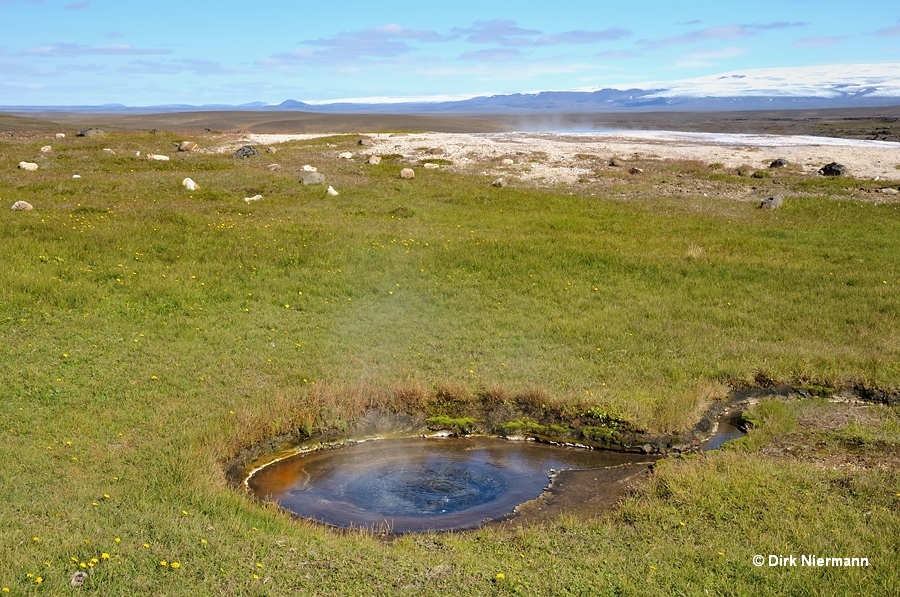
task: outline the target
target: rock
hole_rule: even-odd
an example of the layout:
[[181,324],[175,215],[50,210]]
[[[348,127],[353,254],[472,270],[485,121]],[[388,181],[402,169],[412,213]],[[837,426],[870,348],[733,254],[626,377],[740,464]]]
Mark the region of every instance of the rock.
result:
[[353,155],[351,152],[341,152],[338,156],[339,158],[344,159],[352,159]]
[[505,158],[500,162],[504,165],[513,165],[515,161],[509,158]]
[[834,162],[830,162],[832,163],[827,164],[818,170],[818,173],[825,176],[841,176],[847,174],[847,169],[844,165]]
[[281,170],[281,166],[277,163],[273,163],[266,166],[266,169],[270,171],[277,171]]
[[147,154],[147,159],[154,161],[169,161],[170,159],[168,156],[156,154]]
[[321,184],[325,182],[325,177],[323,174],[316,172],[308,172],[302,176],[301,180],[302,184],[306,185],[315,184]]
[[878,191],[884,194],[895,195],[899,193],[900,193],[897,189],[888,187],[889,188],[883,188]]
[[12,205],[11,209],[14,211],[29,211],[33,210],[33,206],[25,201],[17,201]]
[[642,453],[646,454],[650,454],[656,451],[656,447],[653,445],[649,443],[645,444],[641,447],[641,449]]
[[103,150],[102,148],[102,152],[108,155],[112,155],[112,156],[116,155],[116,152],[110,148],[104,148]]
[[22,161],[18,163],[18,168],[23,170],[30,171],[37,171],[39,167],[38,168],[38,164],[29,162]]
[[191,152],[199,150],[199,146],[196,142],[190,141],[184,141],[179,143],[177,149],[180,152]]
[[301,167],[304,172],[316,172],[317,168],[307,164]]
[[135,153],[135,157],[141,158],[139,157],[141,157],[141,153],[140,151],[136,151]]
[[263,198],[262,195],[258,194],[252,197],[244,198],[244,202],[248,203],[261,200]]
[[106,133],[101,129],[93,127],[87,127],[80,130],[76,133],[76,136],[81,137],[98,136]]
[[782,158],[778,158],[770,163],[769,168],[785,168],[788,164],[787,160]]
[[187,190],[192,191],[199,189],[199,185],[194,181],[190,178],[183,178],[182,184]]
[[64,139],[66,135],[63,133],[56,133],[55,136],[56,139]]
[[783,203],[782,196],[777,195],[765,199],[760,203],[759,208],[762,209],[776,209],[782,207]]
[[368,163],[372,165],[379,165],[381,162],[381,157],[376,155],[372,155],[368,160]]
[[237,150],[232,154],[232,158],[239,159],[244,159],[253,156],[259,155],[259,151],[254,147],[250,145],[246,145]]
[[40,153],[42,154],[46,154],[51,152],[52,151],[52,147],[48,145],[40,148]]
[[505,177],[501,177],[496,179],[492,182],[492,186],[501,188],[506,186],[507,184]]
[[614,157],[609,160],[608,165],[611,167],[620,167],[621,163],[618,159]]
[[371,145],[371,140],[368,138],[362,138],[357,141],[357,145],[362,146],[367,146]]
[[273,146],[270,146],[266,148],[266,153],[269,154],[273,154],[277,153],[278,149],[277,148]]
[[331,186],[329,186],[326,191],[326,194],[330,196],[337,196],[340,194]]
[[81,177],[80,175],[76,174],[75,173],[72,177],[72,179],[80,179]]
[[403,168],[399,175],[401,179],[412,179],[415,177],[415,173],[413,169],[409,168]]
[[642,169],[636,167],[632,167],[629,171],[630,174],[634,175],[638,175],[643,173]]
[[75,570],[72,574],[70,578],[70,585],[77,588],[82,587],[88,577],[88,573],[84,571],[80,570]]
[[440,165],[438,164],[430,163],[426,163],[422,165],[424,169],[439,169]]
[[445,149],[437,147],[439,148],[431,148],[427,150],[427,153],[433,155],[440,155],[444,154],[444,150]]

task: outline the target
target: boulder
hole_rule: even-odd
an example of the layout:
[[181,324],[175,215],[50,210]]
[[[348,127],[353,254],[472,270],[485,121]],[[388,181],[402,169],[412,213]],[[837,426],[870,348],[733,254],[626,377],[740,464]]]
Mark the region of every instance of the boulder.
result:
[[622,165],[619,159],[618,159],[614,157],[609,160],[608,165],[611,167],[619,167]]
[[787,160],[783,158],[777,158],[769,164],[769,168],[785,168],[788,164]]
[[327,191],[326,189],[326,194],[330,196],[338,196],[339,194],[332,186],[328,186]]
[[61,139],[65,138],[66,135],[63,133],[56,133],[55,136],[56,139]]
[[404,168],[400,171],[399,175],[401,179],[412,179],[415,177],[415,173],[413,169],[409,168]]
[[643,173],[642,169],[636,167],[632,167],[629,171],[630,174],[634,175],[638,175]]
[[431,163],[427,163],[423,164],[423,169],[439,169],[440,165],[439,164]]
[[266,166],[266,169],[270,171],[276,171],[281,170],[281,166],[277,163],[273,163]]
[[182,182],[182,186],[184,186],[187,190],[192,191],[199,189],[199,185],[194,181],[190,178],[184,178]]
[[277,148],[273,146],[270,146],[266,148],[266,153],[269,154],[273,154],[277,153],[278,149]]
[[323,174],[316,172],[307,172],[302,176],[301,180],[302,184],[306,185],[317,184],[321,184],[325,182],[325,177]]
[[501,188],[506,186],[507,184],[505,177],[501,177],[496,179],[492,182],[492,186]]
[[776,195],[763,200],[758,207],[761,209],[776,209],[782,207],[783,203],[783,199],[780,195]]
[[52,151],[52,147],[48,145],[40,148],[40,153],[42,154],[46,154],[51,152]]
[[102,149],[102,152],[108,155],[112,155],[112,156],[116,155],[116,153],[113,149],[109,148],[106,148]]
[[177,149],[180,152],[191,152],[199,150],[199,146],[196,142],[190,141],[184,141],[178,144]]
[[147,154],[147,159],[154,161],[170,161],[170,158],[168,156],[156,154]]
[[81,179],[82,177],[78,174],[73,174],[72,179]]
[[307,164],[301,167],[304,172],[316,172],[317,168]]
[[353,155],[351,152],[341,152],[338,156],[339,158],[344,159],[352,159]]
[[80,130],[76,133],[76,136],[81,137],[85,137],[96,136],[105,134],[105,132],[101,129],[93,127],[87,127]]
[[361,138],[357,141],[357,145],[362,146],[367,146],[371,145],[371,140],[368,138]]
[[37,163],[34,163],[22,161],[23,162],[19,162],[18,167],[20,169],[28,171],[37,171],[39,167]]
[[254,147],[250,145],[247,145],[242,147],[237,150],[232,154],[232,158],[239,159],[243,159],[258,155],[259,155],[259,151]]
[[894,188],[886,187],[888,188],[883,188],[878,191],[882,193],[890,195],[897,195],[900,191]]
[[836,162],[832,162],[827,164],[819,169],[818,173],[825,176],[842,176],[847,174],[847,168],[843,165]]
[[514,164],[514,160],[510,158],[505,158],[500,162],[504,165],[512,165]]
[[439,147],[437,148],[431,148],[427,150],[427,153],[433,155],[440,155],[444,154],[444,149]]
[[14,211],[29,211],[33,210],[33,206],[25,201],[17,201],[12,205],[11,209]]
[[372,165],[379,165],[381,162],[382,157],[377,155],[373,155],[368,159],[368,163]]
[[244,198],[244,202],[248,203],[261,200],[263,198],[262,195],[258,194],[252,197]]

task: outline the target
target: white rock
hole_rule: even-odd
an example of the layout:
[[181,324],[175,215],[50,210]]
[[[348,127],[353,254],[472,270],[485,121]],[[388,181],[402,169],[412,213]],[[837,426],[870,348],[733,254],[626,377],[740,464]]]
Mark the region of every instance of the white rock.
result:
[[155,154],[147,154],[147,158],[151,160],[160,161],[169,161],[170,159],[168,156]]
[[66,135],[63,133],[56,133],[55,136],[56,139],[61,139],[65,138]]
[[338,157],[342,159],[352,159],[353,155],[351,152],[341,152]]
[[377,165],[381,163],[381,157],[376,155],[372,155],[368,160],[368,163],[373,165]]
[[415,173],[413,169],[409,168],[403,168],[400,172],[399,176],[403,179],[412,179],[415,177]]
[[261,200],[263,198],[262,195],[257,194],[257,195],[248,198],[244,198],[244,201],[248,203]]
[[49,153],[52,151],[52,147],[48,145],[40,148],[40,153],[45,154]]
[[191,152],[199,150],[199,146],[196,142],[190,141],[184,141],[178,144],[177,150],[180,152]]
[[307,164],[301,167],[304,172],[316,172],[317,168]]
[[266,169],[270,171],[276,171],[281,170],[281,166],[277,163],[273,163],[266,166]]
[[266,148],[266,153],[270,154],[274,154],[277,153],[278,149],[277,148],[273,146],[270,146]]
[[113,149],[109,148],[106,148],[102,149],[103,153],[110,155],[116,155],[115,151]]
[[504,165],[513,165],[515,161],[509,158],[504,158],[501,163]]
[[194,181],[190,178],[183,178],[182,184],[187,190],[192,191],[199,189],[199,185]]
[[38,170],[38,164],[29,162],[22,161],[18,164],[18,168],[28,171],[34,171]]
[[141,157],[141,153],[140,151],[136,151],[135,154],[136,157]]
[[429,163],[425,163],[424,165],[423,163],[423,168],[428,169],[436,169],[440,168],[440,164]]
[[33,206],[25,201],[18,201],[13,204],[11,209],[14,211],[29,211],[33,210]]
[[327,195],[332,196],[337,196],[340,194],[331,186],[329,186],[326,191]]
[[75,174],[71,177],[74,179],[80,179],[81,177],[80,175],[76,174]]

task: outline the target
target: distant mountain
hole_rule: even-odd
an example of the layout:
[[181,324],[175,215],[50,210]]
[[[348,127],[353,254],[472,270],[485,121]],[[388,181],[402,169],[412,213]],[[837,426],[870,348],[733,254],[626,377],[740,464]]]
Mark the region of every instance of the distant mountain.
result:
[[581,91],[549,91],[473,97],[468,99],[448,101],[408,100],[362,101],[340,101],[328,103],[309,103],[288,99],[276,105],[255,102],[238,105],[210,104],[200,106],[181,104],[135,107],[113,104],[98,106],[0,106],[0,112],[26,112],[145,113],[236,110],[295,111],[339,114],[540,114],[647,111],[706,111],[812,109],[900,106],[900,63],[883,64],[857,64],[786,68],[754,69],[664,83],[653,83],[626,89],[607,88]]

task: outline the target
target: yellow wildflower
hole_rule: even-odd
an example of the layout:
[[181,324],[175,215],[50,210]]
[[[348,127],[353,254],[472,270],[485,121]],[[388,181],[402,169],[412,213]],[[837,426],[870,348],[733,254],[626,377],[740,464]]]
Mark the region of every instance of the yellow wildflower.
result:
[[180,568],[180,563],[176,561],[175,561],[171,563],[171,568],[176,569]]

